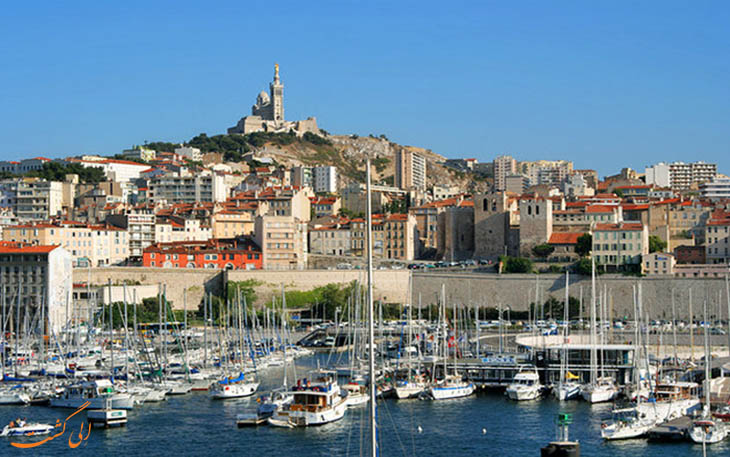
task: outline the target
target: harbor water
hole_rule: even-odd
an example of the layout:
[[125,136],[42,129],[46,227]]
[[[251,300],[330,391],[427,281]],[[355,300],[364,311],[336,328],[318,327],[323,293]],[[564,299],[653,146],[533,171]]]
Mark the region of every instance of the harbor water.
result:
[[[610,416],[611,404],[590,405],[582,401],[559,402],[551,398],[519,403],[510,401],[499,391],[480,391],[477,395],[462,399],[441,401],[405,400],[380,400],[378,406],[380,456],[483,456],[487,455],[522,456],[540,456],[540,448],[555,438],[555,418],[558,413],[569,413],[573,415],[570,437],[581,442],[581,456],[649,457],[702,456],[702,446],[689,443],[652,443],[643,439],[604,443],[600,437],[600,421]],[[81,424],[85,419],[85,413],[78,414],[69,420],[64,434],[36,448],[20,449],[11,447],[9,438],[0,438],[0,455],[18,456],[87,455],[123,455],[127,457],[156,455],[199,456],[235,455],[244,456],[290,455],[300,457],[329,456],[355,456],[363,454],[367,441],[367,406],[351,408],[341,421],[318,427],[288,429],[268,427],[236,428],[236,414],[256,408],[255,397],[230,400],[212,400],[206,392],[194,392],[184,396],[174,396],[161,403],[142,405],[129,412],[127,427],[113,429],[96,429],[75,449],[69,449],[69,439],[76,443]],[[29,420],[55,424],[57,419],[63,422],[73,410],[34,406],[0,406],[0,420],[4,424],[20,416]],[[274,368],[262,373],[259,393],[280,385],[283,377],[283,368]],[[327,361],[325,355],[297,360],[297,376],[304,376],[308,370]],[[720,444],[708,446],[708,455],[730,456],[730,440]],[[28,443],[40,438],[15,440]]]

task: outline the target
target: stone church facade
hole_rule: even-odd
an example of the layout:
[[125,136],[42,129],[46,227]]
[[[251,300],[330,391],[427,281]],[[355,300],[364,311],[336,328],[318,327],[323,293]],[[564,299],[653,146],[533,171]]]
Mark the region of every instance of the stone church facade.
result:
[[252,108],[252,115],[241,118],[235,126],[228,129],[228,134],[246,134],[256,132],[286,132],[293,130],[298,136],[302,136],[305,132],[320,134],[315,117],[310,117],[305,120],[295,121],[286,121],[284,115],[283,91],[284,87],[279,75],[279,65],[275,63],[275,72],[273,81],[269,85],[269,95],[264,91],[260,92],[255,103]]

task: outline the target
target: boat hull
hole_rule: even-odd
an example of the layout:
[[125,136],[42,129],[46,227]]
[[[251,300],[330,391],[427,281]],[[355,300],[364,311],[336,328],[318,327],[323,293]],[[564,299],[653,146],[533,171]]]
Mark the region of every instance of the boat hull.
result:
[[458,398],[470,396],[474,393],[475,389],[473,383],[454,386],[442,386],[432,387],[430,390],[430,394],[434,400],[442,400]]

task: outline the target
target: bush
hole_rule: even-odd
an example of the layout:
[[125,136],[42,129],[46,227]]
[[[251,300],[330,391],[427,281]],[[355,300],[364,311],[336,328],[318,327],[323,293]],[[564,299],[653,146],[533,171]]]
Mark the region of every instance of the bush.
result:
[[537,245],[533,247],[532,251],[535,256],[539,258],[545,258],[554,252],[555,248],[547,243]]
[[500,260],[503,266],[502,271],[505,273],[528,273],[532,272],[532,263],[529,259],[521,257],[501,256]]

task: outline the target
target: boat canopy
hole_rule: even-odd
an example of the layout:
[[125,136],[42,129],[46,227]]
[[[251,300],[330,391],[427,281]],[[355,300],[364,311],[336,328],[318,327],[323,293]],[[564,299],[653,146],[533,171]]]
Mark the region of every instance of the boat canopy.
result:
[[238,377],[236,378],[231,377],[229,378],[225,378],[217,383],[224,385],[236,383],[240,382],[244,380],[244,373],[240,372]]

